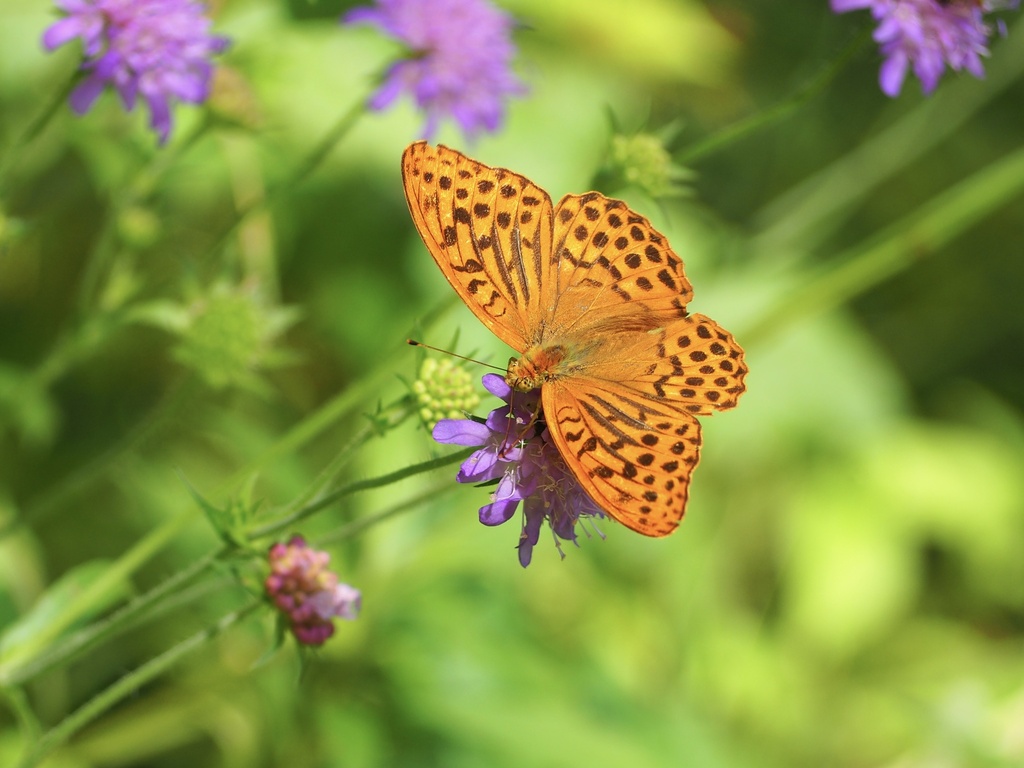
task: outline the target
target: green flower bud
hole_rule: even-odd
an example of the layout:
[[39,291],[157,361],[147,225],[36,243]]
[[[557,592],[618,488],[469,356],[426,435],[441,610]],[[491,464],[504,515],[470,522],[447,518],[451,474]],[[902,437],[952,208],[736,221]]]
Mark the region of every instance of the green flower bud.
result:
[[654,198],[680,195],[685,192],[680,182],[692,178],[692,172],[674,164],[661,139],[653,134],[640,133],[629,136],[616,134],[612,139],[609,161],[610,170],[616,176],[620,178],[623,184],[638,187]]
[[438,420],[445,418],[461,418],[480,404],[480,398],[472,384],[472,378],[468,372],[449,359],[426,358],[420,368],[419,377],[411,386],[420,407],[420,416],[425,425],[431,430]]
[[175,359],[193,369],[212,387],[245,386],[258,391],[265,389],[257,374],[258,369],[288,363],[287,355],[272,349],[275,337],[296,319],[295,313],[287,309],[264,306],[254,291],[218,286],[207,296],[197,301],[188,309],[190,320],[174,352]]

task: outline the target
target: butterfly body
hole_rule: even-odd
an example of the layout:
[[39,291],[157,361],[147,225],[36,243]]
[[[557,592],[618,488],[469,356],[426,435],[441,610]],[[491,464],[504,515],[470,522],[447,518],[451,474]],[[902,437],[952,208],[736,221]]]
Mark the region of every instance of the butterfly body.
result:
[[412,217],[430,253],[456,292],[487,327],[520,354],[507,365],[506,382],[517,391],[541,390],[542,409],[551,437],[570,471],[595,502],[621,523],[645,535],[663,536],[675,529],[685,510],[690,477],[699,457],[700,426],[695,416],[733,407],[744,389],[745,365],[742,351],[731,335],[707,317],[686,311],[693,292],[679,257],[648,221],[621,202],[595,192],[564,196],[557,205],[534,182],[505,169],[488,167],[452,149],[417,142],[403,154],[403,182]]
[[561,370],[561,366],[571,357],[566,347],[560,345],[538,346],[527,349],[520,358],[510,358],[506,374],[506,383],[515,390],[525,392],[540,388],[547,382],[566,374],[568,370]]

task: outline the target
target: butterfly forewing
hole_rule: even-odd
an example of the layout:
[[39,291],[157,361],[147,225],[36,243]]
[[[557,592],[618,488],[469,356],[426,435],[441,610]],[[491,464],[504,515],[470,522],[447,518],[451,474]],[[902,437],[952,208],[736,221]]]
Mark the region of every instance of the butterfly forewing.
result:
[[504,169],[490,168],[444,146],[432,147],[421,141],[408,147],[403,156],[403,183],[411,215],[431,255],[464,302],[503,341],[520,352],[536,339],[544,313],[541,286],[547,282],[542,273],[549,268],[552,233],[552,204],[548,194],[524,177]]
[[692,289],[683,271],[683,262],[646,218],[632,211],[623,202],[592,192],[584,195],[566,195],[554,210],[554,252],[557,262],[556,308],[551,326],[559,330],[603,332],[608,326],[647,329],[659,327],[686,314],[686,306],[692,296]]

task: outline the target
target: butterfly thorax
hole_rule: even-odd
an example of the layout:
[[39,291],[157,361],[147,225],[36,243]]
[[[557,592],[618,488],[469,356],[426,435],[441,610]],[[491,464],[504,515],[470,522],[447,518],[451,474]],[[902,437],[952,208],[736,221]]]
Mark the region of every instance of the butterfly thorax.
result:
[[507,369],[505,380],[507,384],[515,390],[525,392],[540,388],[542,384],[560,375],[560,365],[566,360],[567,354],[566,347],[559,345],[534,345],[525,351],[521,357],[510,359]]

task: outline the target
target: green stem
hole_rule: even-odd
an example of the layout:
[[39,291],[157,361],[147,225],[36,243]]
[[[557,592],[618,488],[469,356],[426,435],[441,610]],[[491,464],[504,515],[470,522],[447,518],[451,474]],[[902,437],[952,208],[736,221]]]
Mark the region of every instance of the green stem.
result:
[[852,249],[839,257],[840,266],[811,280],[795,293],[788,295],[739,336],[747,345],[757,345],[794,323],[841,305],[898,272],[931,255],[1001,205],[1024,192],[1024,146],[1013,153],[998,160],[935,198],[910,215],[891,226],[867,243]]
[[355,482],[326,495],[314,502],[288,515],[249,531],[247,538],[251,541],[275,534],[307,518],[344,497],[362,491],[389,485],[415,475],[431,471],[465,459],[472,453],[474,449],[465,450],[416,464],[379,477]]
[[756,234],[751,243],[752,250],[766,255],[811,250],[846,220],[844,214],[889,179],[898,178],[907,168],[953,136],[989,102],[1002,92],[1019,82],[1024,66],[1024,22],[1019,22],[1000,44],[997,55],[992,57],[983,81],[965,76],[947,84],[888,127],[867,139],[830,165],[814,173],[792,189],[774,199],[754,216]]
[[815,77],[782,102],[738,121],[682,150],[675,158],[680,164],[688,165],[733,143],[773,124],[783,119],[810,101],[823,91],[871,38],[871,30],[866,30],[859,35],[826,67]]
[[64,83],[62,87],[45,109],[38,113],[35,117],[18,136],[0,159],[0,199],[5,194],[7,185],[8,175],[16,159],[22,155],[26,146],[34,139],[41,134],[46,125],[53,117],[65,102],[77,82],[77,73]]
[[[359,380],[347,387],[335,397],[294,427],[263,453],[239,469],[218,487],[218,492],[232,488],[243,482],[254,473],[275,462],[283,456],[292,454],[336,423],[358,406],[370,399],[377,393],[408,364],[408,347],[404,342],[389,355],[384,357],[386,361]],[[458,304],[459,299],[454,294],[424,317],[420,326],[429,328],[445,311]]]
[[160,178],[205,135],[207,130],[212,124],[212,120],[205,112],[203,117],[193,128],[189,134],[166,149],[154,155],[150,161],[136,170],[130,181],[121,184],[116,192],[110,196],[107,213],[96,245],[86,263],[78,294],[78,309],[80,317],[85,317],[100,291],[100,287],[112,264],[119,254],[120,243],[117,228],[121,213],[130,206],[144,203],[152,196]]
[[79,730],[123,699],[131,695],[144,685],[158,677],[192,652],[200,648],[228,628],[253,612],[264,603],[254,598],[241,608],[221,618],[216,624],[201,631],[125,675],[84,704],[45,734],[31,747],[18,764],[18,768],[30,768],[37,765],[46,755],[65,742]]
[[120,557],[97,579],[90,584],[73,603],[64,610],[40,632],[33,636],[31,645],[18,647],[11,652],[5,660],[4,668],[14,668],[35,655],[35,648],[44,648],[54,641],[79,620],[93,611],[96,605],[162,548],[190,522],[195,513],[193,507],[189,507],[151,531]]
[[384,521],[421,505],[453,490],[456,486],[449,481],[430,487],[424,492],[371,515],[353,521],[325,535],[318,537],[318,545],[333,543],[352,538],[358,534]]
[[12,519],[0,527],[0,539],[21,525],[45,519],[64,503],[78,496],[95,481],[105,475],[113,466],[117,459],[140,446],[173,418],[190,400],[195,391],[193,380],[176,383],[156,406],[113,445],[87,463],[61,478],[25,504],[23,513],[20,517]]
[[385,407],[373,416],[371,420],[360,429],[317,476],[307,489],[301,493],[284,508],[283,513],[289,514],[308,503],[335,481],[340,470],[351,460],[356,449],[360,447],[372,438],[396,427],[415,412],[415,402],[408,396]]
[[120,312],[107,312],[86,321],[62,337],[42,362],[38,364],[32,374],[37,385],[44,388],[49,386],[82,360],[87,358],[109,338],[113,329],[121,324]]
[[26,742],[30,742],[39,738],[42,728],[23,690],[18,687],[0,687],[0,693],[7,699],[20,727],[23,736]]
[[46,652],[7,672],[0,670],[0,687],[20,685],[29,680],[58,666],[66,664],[98,644],[117,635],[138,623],[146,615],[154,616],[158,609],[165,610],[169,607],[166,598],[202,573],[220,558],[225,550],[221,548],[194,562],[146,593],[133,600],[103,620],[86,627],[56,644]]
[[254,199],[239,209],[230,223],[207,250],[200,261],[204,261],[221,250],[227,241],[250,214],[257,210],[270,206],[278,199],[290,193],[315,171],[342,138],[350,131],[364,111],[366,99],[359,99],[349,110],[344,113],[288,178],[270,187],[264,196]]

